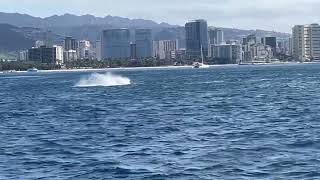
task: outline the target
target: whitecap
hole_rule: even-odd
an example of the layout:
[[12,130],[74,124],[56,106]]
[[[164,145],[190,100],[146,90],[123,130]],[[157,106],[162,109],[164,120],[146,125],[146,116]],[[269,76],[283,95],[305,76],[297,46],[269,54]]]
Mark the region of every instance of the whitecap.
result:
[[99,87],[117,86],[131,85],[131,81],[129,78],[118,75],[115,75],[111,73],[102,74],[96,73],[94,73],[86,77],[81,78],[79,82],[77,83],[76,83],[75,87],[94,87],[101,86]]

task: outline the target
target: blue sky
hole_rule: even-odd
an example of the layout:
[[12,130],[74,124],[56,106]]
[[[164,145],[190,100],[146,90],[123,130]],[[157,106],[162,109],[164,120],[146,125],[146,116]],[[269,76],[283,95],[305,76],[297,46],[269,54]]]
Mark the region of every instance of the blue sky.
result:
[[187,20],[201,18],[206,19],[210,25],[215,26],[251,29],[263,29],[290,32],[291,27],[296,24],[302,24],[317,23],[320,19],[320,13],[317,12],[320,5],[320,0],[227,0],[161,0],[157,1],[153,0],[1,0],[0,12],[13,12],[24,13],[40,17],[45,17],[57,14],[59,15],[69,13],[78,15],[89,14],[97,16],[104,16],[108,15],[132,18],[141,18],[154,20],[158,22],[167,22],[173,24],[183,25]]

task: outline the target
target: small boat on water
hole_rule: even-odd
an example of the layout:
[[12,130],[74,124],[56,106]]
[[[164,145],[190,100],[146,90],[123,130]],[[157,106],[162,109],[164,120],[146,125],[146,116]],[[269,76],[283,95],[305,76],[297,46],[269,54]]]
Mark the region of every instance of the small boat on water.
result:
[[209,68],[210,66],[206,64],[204,64],[204,62],[203,49],[201,45],[201,56],[202,62],[201,63],[199,62],[194,62],[193,64],[193,68],[199,69],[200,68]]
[[193,64],[193,68],[198,68],[196,69],[205,68],[209,68],[210,66],[206,64],[198,62],[194,62]]
[[34,67],[29,69],[28,68],[27,72],[38,72],[38,69]]

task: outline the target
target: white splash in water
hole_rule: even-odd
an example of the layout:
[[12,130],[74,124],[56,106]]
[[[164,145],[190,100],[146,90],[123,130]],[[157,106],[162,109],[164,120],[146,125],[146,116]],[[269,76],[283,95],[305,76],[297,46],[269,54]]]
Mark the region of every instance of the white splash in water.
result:
[[107,86],[118,86],[129,85],[131,84],[131,80],[129,78],[120,76],[119,75],[115,75],[111,73],[101,74],[96,73],[92,74],[87,77],[82,78],[75,86],[76,87],[86,87]]

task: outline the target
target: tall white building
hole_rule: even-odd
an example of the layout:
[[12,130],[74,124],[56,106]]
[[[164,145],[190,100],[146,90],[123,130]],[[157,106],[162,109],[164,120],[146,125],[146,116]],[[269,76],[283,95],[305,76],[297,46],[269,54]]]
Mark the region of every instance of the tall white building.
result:
[[304,53],[306,61],[315,61],[313,60],[319,61],[320,59],[320,28],[319,24],[311,24],[309,25],[305,25],[304,28]]
[[90,53],[91,49],[91,45],[90,41],[85,40],[81,40],[80,42],[79,40],[78,53],[78,58],[83,59],[89,59],[90,57],[91,51]]
[[297,25],[293,27],[292,32],[292,54],[293,58],[297,61],[304,61],[304,26],[302,25]]
[[56,49],[56,64],[63,64],[64,62],[64,48],[62,46],[54,45],[53,47],[57,48]]
[[319,61],[320,59],[320,28],[319,24],[309,24],[307,25],[297,25],[293,27],[292,32],[292,54],[294,59],[298,61]]
[[212,28],[208,30],[209,42],[209,46],[208,57],[212,57],[213,56],[213,52],[210,50],[212,50],[211,46],[214,45],[220,45],[225,44],[224,37],[224,33],[222,29],[216,28]]

